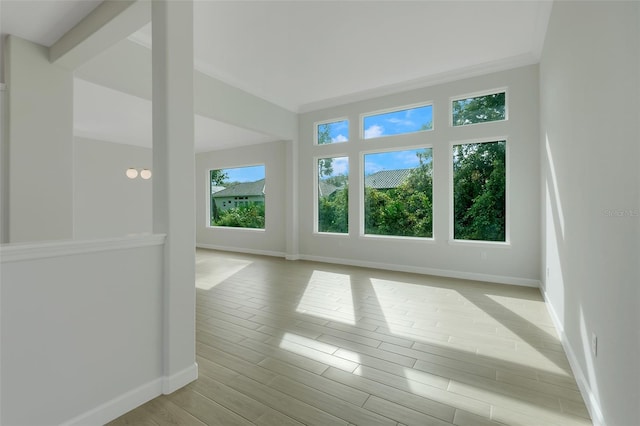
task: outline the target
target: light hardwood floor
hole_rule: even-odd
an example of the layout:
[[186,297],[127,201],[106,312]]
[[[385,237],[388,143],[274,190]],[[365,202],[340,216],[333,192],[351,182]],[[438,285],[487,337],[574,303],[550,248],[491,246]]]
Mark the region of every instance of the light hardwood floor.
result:
[[339,425],[559,425],[588,425],[592,424],[539,291],[535,289],[420,275],[205,250],[196,251],[197,298],[197,358],[200,379],[170,395],[159,397],[110,423],[114,425]]

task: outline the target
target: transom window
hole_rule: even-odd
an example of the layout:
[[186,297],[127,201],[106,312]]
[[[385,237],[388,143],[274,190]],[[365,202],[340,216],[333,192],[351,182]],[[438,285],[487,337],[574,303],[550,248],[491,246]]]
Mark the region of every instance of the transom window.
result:
[[452,122],[453,126],[462,126],[472,124],[505,120],[506,118],[506,91],[500,91],[500,92],[473,97],[452,100]]
[[316,144],[322,145],[327,144],[346,142],[349,140],[349,122],[346,118],[342,120],[317,123],[315,135],[316,137]]
[[398,135],[423,131],[428,131],[433,129],[433,106],[430,104],[407,108],[397,109],[363,116],[363,139],[370,139],[388,136]]

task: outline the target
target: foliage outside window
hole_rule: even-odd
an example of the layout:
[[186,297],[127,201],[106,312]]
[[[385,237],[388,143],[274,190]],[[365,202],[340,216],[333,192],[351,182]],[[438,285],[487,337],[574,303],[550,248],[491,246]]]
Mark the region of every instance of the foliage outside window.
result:
[[461,240],[506,241],[506,169],[505,165],[506,151],[506,140],[493,142],[453,145],[453,181],[454,239]]
[[318,124],[316,128],[317,144],[327,144],[344,142],[348,142],[349,130],[349,120],[342,120],[340,121],[330,122]]
[[470,98],[454,100],[452,103],[453,126],[461,126],[471,124],[495,121],[505,120],[506,116],[506,91],[492,94]]
[[265,165],[212,170],[209,175],[210,187],[210,226],[265,229]]
[[433,105],[425,105],[417,107],[392,111],[383,113],[368,115],[363,118],[363,139],[370,139],[387,136],[397,135],[432,130],[433,126]]
[[433,160],[431,147],[419,149],[365,154],[364,159],[364,234],[413,237],[432,237],[433,229],[432,210]]
[[322,158],[317,160],[318,186],[318,214],[317,231],[331,233],[348,233],[348,180],[349,166],[347,157],[335,157],[333,158]]

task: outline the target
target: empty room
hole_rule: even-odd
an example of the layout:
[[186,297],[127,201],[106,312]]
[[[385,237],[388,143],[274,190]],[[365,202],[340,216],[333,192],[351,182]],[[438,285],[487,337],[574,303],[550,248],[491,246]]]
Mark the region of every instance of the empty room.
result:
[[0,425],[459,425],[584,425],[637,426],[640,420],[640,1],[363,1],[67,0],[3,0],[0,4]]

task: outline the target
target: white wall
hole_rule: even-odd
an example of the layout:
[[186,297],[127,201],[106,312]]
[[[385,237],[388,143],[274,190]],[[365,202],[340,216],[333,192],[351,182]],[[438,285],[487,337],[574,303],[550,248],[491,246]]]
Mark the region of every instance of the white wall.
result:
[[72,153],[73,141],[72,127],[73,119],[73,72],[49,63],[47,48],[9,35],[7,42],[6,75],[8,93],[10,161],[9,180],[9,242],[16,242],[65,239],[72,239],[73,225]]
[[1,425],[52,425],[76,420],[78,424],[102,424],[161,393],[163,344],[162,335],[163,289],[162,283],[163,235],[87,242],[57,242],[45,244],[14,244],[0,248],[1,354]]
[[[8,133],[7,92],[4,87],[4,83],[0,83],[0,112],[0,244],[8,243],[9,237],[9,221],[8,217],[9,209],[9,188],[8,184],[9,174],[9,161]],[[4,38],[0,38],[0,45],[2,44]]]
[[[529,66],[508,71],[501,72],[308,113],[301,115],[299,126],[299,188],[300,254],[305,258],[445,275],[527,285],[538,285],[540,245],[538,204],[539,200],[538,95],[538,66]],[[434,240],[428,241],[359,236],[359,201],[357,196],[363,173],[360,169],[361,152],[365,150],[406,147],[420,145],[433,146],[434,166]],[[508,217],[509,245],[469,243],[449,243],[450,203],[449,186],[451,170],[450,148],[453,142],[470,141],[480,138],[495,138],[499,140],[507,136]],[[313,198],[314,158],[319,157],[349,155],[350,181],[350,236],[339,236],[313,233],[314,202]],[[430,101],[434,104],[434,130],[405,136],[367,140],[359,140],[359,116],[364,113]],[[450,97],[507,86],[509,120],[456,128],[449,126]],[[350,123],[350,142],[313,146],[314,122],[348,116]]]
[[152,232],[152,179],[146,180],[140,178],[130,179],[126,177],[125,172],[129,167],[134,167],[139,171],[144,168],[151,169],[152,157],[152,149],[77,137],[74,140],[74,239],[85,239],[122,236],[129,234]]
[[[565,347],[595,423],[622,426],[640,424],[640,315],[640,269],[640,178],[638,162],[640,157],[640,2],[554,2],[540,66],[541,130],[540,135],[543,214],[543,252],[542,271],[545,294],[558,326],[563,333]],[[598,336],[597,358],[590,350],[592,332]]]
[[[195,113],[203,116],[286,140],[294,139],[296,134],[296,114],[281,107],[194,70],[194,105]],[[151,99],[151,50],[126,38],[81,66],[76,71],[76,76],[85,80],[146,99]]]
[[[288,199],[286,189],[287,168],[286,159],[286,142],[275,142],[196,154],[196,239],[198,247],[205,247],[281,256],[284,256],[286,249],[286,219]],[[265,230],[213,227],[208,226],[210,204],[209,203],[209,170],[264,164],[266,180],[265,187]]]

